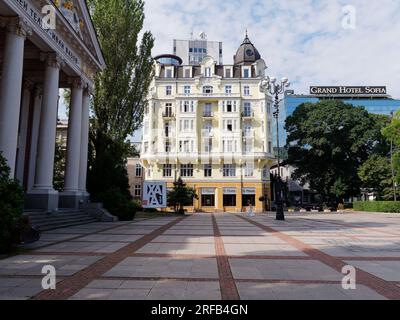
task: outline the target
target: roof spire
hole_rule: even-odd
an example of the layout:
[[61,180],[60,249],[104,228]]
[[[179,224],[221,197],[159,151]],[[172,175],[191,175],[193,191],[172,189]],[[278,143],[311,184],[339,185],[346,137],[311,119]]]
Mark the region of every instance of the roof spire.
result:
[[243,44],[251,44],[251,42],[248,36],[248,29],[246,28],[245,38],[243,42]]

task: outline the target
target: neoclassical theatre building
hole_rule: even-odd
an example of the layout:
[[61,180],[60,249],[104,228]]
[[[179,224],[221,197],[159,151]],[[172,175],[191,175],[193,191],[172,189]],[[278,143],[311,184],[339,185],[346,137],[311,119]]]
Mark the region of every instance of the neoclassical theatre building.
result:
[[[141,161],[145,169],[145,181],[166,181],[169,189],[180,176],[188,186],[195,188],[198,197],[188,211],[218,212],[223,211],[240,212],[251,203],[258,212],[269,208],[271,196],[269,170],[274,162],[272,139],[272,99],[260,92],[260,83],[265,75],[266,64],[247,35],[235,55],[233,64],[223,65],[211,56],[206,56],[199,65],[182,65],[182,58],[174,55],[163,55],[156,57],[156,75],[150,91],[150,104],[145,112]],[[196,47],[188,50],[196,51]]]
[[[89,105],[94,75],[105,67],[104,60],[86,4],[85,0],[0,0],[0,64],[1,68],[0,99],[0,150],[11,168],[11,174],[19,180],[27,193],[26,208],[33,209],[74,208],[87,199],[86,182],[88,149]],[[65,192],[59,193],[53,189],[53,175],[57,119],[60,88],[71,88],[71,101],[69,113],[67,154],[65,180]],[[48,28],[42,21],[46,12],[43,8],[48,5],[55,6],[55,28]]]

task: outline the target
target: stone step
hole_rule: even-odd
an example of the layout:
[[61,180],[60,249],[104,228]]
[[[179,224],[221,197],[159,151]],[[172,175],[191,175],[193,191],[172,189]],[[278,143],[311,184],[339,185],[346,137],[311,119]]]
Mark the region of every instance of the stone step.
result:
[[86,221],[78,221],[74,222],[62,223],[53,225],[41,226],[39,230],[43,232],[57,229],[83,225],[89,224],[97,221],[95,218],[94,220]]
[[49,221],[59,221],[70,220],[86,218],[91,218],[90,216],[86,215],[75,215],[73,216],[55,216],[39,218],[30,218],[30,222],[33,224],[40,224],[45,223]]
[[36,228],[41,231],[51,230],[70,226],[74,226],[97,222],[98,220],[88,215],[86,212],[79,210],[63,209],[55,213],[37,212],[25,211],[24,214],[28,216],[30,220],[32,226]]
[[70,217],[82,215],[86,215],[86,212],[82,211],[75,211],[71,212],[66,212],[48,213],[44,212],[40,213],[36,213],[24,212],[24,215],[26,215],[30,217],[30,219],[46,219],[54,217]]

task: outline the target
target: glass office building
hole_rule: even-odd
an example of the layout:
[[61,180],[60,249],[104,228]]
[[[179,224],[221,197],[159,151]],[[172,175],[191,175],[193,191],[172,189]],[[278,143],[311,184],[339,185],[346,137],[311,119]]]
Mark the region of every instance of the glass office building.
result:
[[400,110],[400,100],[393,99],[387,95],[346,95],[342,96],[338,95],[324,95],[320,96],[316,95],[306,95],[296,94],[291,89],[285,93],[285,97],[281,102],[280,131],[281,147],[286,144],[287,135],[284,127],[286,118],[292,115],[295,110],[303,103],[317,103],[321,100],[334,99],[342,100],[346,103],[351,104],[354,106],[363,106],[368,112],[376,114],[389,115],[393,112]]

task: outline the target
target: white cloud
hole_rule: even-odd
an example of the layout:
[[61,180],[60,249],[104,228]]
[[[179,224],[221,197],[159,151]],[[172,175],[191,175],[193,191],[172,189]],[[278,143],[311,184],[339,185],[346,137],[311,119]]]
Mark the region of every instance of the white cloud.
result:
[[[347,1],[337,0],[203,0],[147,0],[145,28],[153,32],[156,38],[155,54],[172,52],[172,38],[189,38],[192,29],[197,34],[201,31],[206,31],[209,39],[224,41],[224,63],[231,63],[233,55],[243,39],[245,30],[249,28],[249,36],[269,66],[269,73],[279,77],[286,76],[292,79],[294,91],[307,94],[309,85],[387,85],[389,94],[400,99],[400,64],[398,60],[400,53],[400,2],[396,0],[352,0]],[[357,25],[355,30],[342,29],[342,7],[350,4],[356,8]]]

